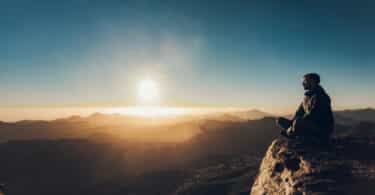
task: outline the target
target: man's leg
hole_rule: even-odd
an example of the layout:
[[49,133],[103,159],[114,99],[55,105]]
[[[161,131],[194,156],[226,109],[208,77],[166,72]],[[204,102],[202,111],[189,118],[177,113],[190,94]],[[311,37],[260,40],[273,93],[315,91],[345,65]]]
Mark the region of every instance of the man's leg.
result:
[[322,136],[320,134],[321,130],[321,129],[312,122],[308,120],[300,119],[296,119],[298,120],[293,121],[293,133],[294,135],[309,138],[318,138]]
[[287,130],[288,128],[292,126],[293,123],[294,122],[288,119],[283,117],[280,117],[276,119],[276,121],[277,125],[283,129],[283,130]]
[[291,137],[290,137],[287,131],[289,130],[287,129],[290,129],[293,123],[294,122],[290,120],[282,117],[280,117],[276,119],[276,122],[278,126],[282,128],[282,130],[280,132],[281,135],[288,138],[293,138]]
[[302,120],[295,120],[297,121],[293,123],[293,129],[295,129],[296,133],[296,135],[319,142],[321,144],[329,144],[330,142],[330,133],[325,131],[320,127],[319,127],[314,123],[310,121],[301,119]]

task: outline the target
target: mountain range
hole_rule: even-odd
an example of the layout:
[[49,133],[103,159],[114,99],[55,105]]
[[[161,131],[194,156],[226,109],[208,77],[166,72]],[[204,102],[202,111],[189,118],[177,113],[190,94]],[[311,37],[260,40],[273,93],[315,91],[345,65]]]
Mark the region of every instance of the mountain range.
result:
[[[0,184],[5,183],[6,194],[21,195],[25,194],[36,195],[53,194],[57,195],[106,194],[114,195],[129,194],[249,194],[262,158],[271,142],[279,136],[279,129],[275,126],[274,116],[257,110],[236,112],[210,114],[212,115],[165,118],[151,118],[147,119],[140,117],[101,114],[97,113],[87,117],[74,116],[50,121],[20,121],[12,123],[0,122],[0,169]],[[375,123],[371,115],[375,116],[375,109],[360,109],[339,111],[335,111],[336,125],[335,136],[359,142],[363,152],[368,143],[372,143],[375,137]],[[360,159],[368,159],[365,155],[352,157],[359,167],[357,171],[364,171],[363,175],[373,168],[367,164]],[[360,153],[350,150],[353,155]],[[360,185],[367,186],[363,181]]]

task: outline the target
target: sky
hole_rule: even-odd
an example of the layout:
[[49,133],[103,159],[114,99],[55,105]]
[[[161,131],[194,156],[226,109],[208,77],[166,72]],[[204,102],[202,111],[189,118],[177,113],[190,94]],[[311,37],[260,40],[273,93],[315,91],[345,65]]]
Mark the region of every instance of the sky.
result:
[[0,108],[27,107],[119,107],[135,105],[137,101],[136,84],[145,79],[153,79],[160,88],[160,104],[164,106],[191,107],[221,107],[256,108],[271,112],[292,111],[299,103],[304,95],[300,80],[305,73],[316,72],[322,76],[322,83],[332,98],[334,109],[371,107],[375,107],[375,93],[374,89],[375,57],[375,3],[368,1],[322,0],[309,1],[295,0],[276,1],[254,0],[213,1],[195,0],[184,1],[120,0],[66,0],[62,1],[44,0],[1,0],[0,8]]

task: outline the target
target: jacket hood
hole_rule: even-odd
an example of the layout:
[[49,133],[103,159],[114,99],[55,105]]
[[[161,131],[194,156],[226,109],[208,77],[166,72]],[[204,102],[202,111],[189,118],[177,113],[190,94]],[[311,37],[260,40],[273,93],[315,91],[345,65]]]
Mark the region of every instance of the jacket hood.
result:
[[305,95],[307,96],[311,96],[315,94],[322,94],[327,95],[327,94],[323,88],[319,85],[318,84],[315,88],[308,90],[305,91]]
[[332,101],[331,100],[329,96],[326,92],[322,86],[318,85],[316,87],[310,90],[306,90],[304,95],[310,97],[314,95],[318,95],[320,96],[327,97],[328,101]]

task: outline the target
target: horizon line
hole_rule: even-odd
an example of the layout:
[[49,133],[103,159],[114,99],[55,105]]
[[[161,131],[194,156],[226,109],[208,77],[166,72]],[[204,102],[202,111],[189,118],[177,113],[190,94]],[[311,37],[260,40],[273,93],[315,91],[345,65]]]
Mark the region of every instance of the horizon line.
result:
[[[257,111],[272,116],[285,116],[292,115],[294,111],[282,112],[271,112],[256,108],[242,107],[168,107],[164,106],[156,107],[141,107],[137,106],[117,107],[66,107],[53,107],[0,107],[0,122],[15,122],[28,120],[35,121],[50,121],[58,119],[68,118],[74,116],[87,117],[97,113],[102,114],[118,114],[124,116],[153,117],[153,115],[161,117],[170,116],[183,116],[204,114],[225,113],[230,112],[253,111]],[[339,109],[334,109],[333,112],[359,110],[375,110],[375,108],[370,106],[366,107],[347,108]],[[51,111],[48,112],[43,112],[39,113],[35,112],[35,109],[40,110],[46,109]],[[150,116],[147,112],[151,112]]]

